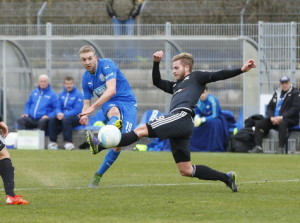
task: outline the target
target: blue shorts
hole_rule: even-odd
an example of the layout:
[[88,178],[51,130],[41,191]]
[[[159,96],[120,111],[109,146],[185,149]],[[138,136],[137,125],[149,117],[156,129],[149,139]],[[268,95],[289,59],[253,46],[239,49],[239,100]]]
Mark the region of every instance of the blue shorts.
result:
[[106,115],[111,108],[113,107],[117,107],[119,110],[121,114],[122,126],[122,133],[129,132],[135,128],[136,128],[137,124],[137,105],[132,103],[128,103],[119,101],[113,101],[115,102],[111,102],[105,103],[102,107],[103,113]]

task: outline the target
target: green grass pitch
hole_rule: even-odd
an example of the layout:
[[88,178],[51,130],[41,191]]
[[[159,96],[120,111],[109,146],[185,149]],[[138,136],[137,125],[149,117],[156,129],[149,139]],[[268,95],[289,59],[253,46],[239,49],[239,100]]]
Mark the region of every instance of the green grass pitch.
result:
[[221,182],[209,181],[187,178],[180,176],[170,152],[143,152],[123,151],[116,162],[101,180],[101,188],[90,190],[87,186],[93,174],[98,168],[106,152],[95,155],[91,155],[87,150],[64,151],[66,150],[53,151],[43,150],[39,151],[15,150],[10,150],[15,170],[16,193],[24,195],[31,204],[22,206],[13,206],[5,205],[3,186],[0,187],[2,195],[0,206],[0,222],[8,222],[75,223],[111,222],[122,223],[140,223],[151,222],[155,223],[192,222],[300,222],[300,155],[250,154],[214,153],[192,153],[192,163],[207,165],[215,169],[226,172],[234,169],[238,175],[239,193],[234,193]]

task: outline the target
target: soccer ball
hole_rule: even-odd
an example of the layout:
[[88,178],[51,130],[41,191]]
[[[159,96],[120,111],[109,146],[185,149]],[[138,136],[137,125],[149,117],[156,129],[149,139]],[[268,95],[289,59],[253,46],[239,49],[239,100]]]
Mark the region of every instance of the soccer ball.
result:
[[119,129],[116,126],[112,125],[106,125],[102,127],[101,127],[98,133],[98,138],[103,147],[108,148],[113,148],[117,146],[120,142],[121,138],[121,133]]

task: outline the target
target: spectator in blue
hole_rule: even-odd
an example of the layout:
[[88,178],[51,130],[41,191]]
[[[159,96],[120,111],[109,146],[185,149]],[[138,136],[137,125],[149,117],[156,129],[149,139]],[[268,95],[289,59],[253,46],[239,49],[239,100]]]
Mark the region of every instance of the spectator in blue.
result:
[[[137,105],[136,98],[127,80],[116,64],[112,60],[107,58],[101,59],[97,58],[95,50],[92,46],[82,46],[79,51],[80,61],[86,70],[83,75],[82,80],[82,86],[84,97],[84,105],[80,117],[80,123],[86,125],[88,124],[89,120],[88,116],[94,112],[99,107],[101,107],[107,119],[107,125],[116,125],[123,133],[128,132],[135,128],[137,124]],[[121,149],[120,147],[109,150],[105,157],[103,162],[95,173],[89,186],[92,188],[99,187],[100,180],[103,175],[112,165],[119,156]],[[93,134],[89,129],[87,132],[87,141],[90,145],[90,151],[95,155],[93,145],[91,141]],[[98,98],[93,104],[91,100],[94,95],[98,96]]]
[[49,118],[54,117],[56,112],[57,95],[52,89],[49,83],[49,77],[45,74],[41,74],[38,79],[38,87],[33,90],[30,95],[25,105],[24,113],[17,121],[19,130],[29,129],[33,129],[37,128],[46,132],[47,135],[47,131]]
[[221,107],[219,101],[216,96],[208,93],[208,90],[206,86],[205,90],[198,101],[195,110],[196,115],[194,119],[194,124],[195,128],[192,135],[190,143],[191,151],[200,151],[219,152],[226,151],[228,140],[228,136],[229,134],[228,129],[228,125],[225,117],[222,113]]
[[64,86],[63,91],[59,93],[58,97],[58,101],[56,109],[56,116],[50,118],[49,123],[49,139],[50,141],[48,145],[48,149],[58,149],[57,138],[58,134],[62,131],[64,142],[65,142],[64,147],[67,150],[73,150],[75,147],[73,143],[72,132],[73,128],[80,125],[79,120],[81,119],[77,116],[81,112],[83,105],[83,96],[81,92],[75,86],[73,77],[67,76],[64,80]]

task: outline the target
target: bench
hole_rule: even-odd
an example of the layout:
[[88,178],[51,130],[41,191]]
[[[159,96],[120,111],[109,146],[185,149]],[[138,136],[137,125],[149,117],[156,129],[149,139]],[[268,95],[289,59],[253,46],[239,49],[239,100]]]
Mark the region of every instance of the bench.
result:
[[[289,129],[286,140],[285,150],[285,154],[292,153],[300,153],[299,145],[300,141],[300,125],[296,126],[294,126]],[[272,128],[269,132],[268,136],[264,137],[263,140],[263,146],[264,152],[269,153],[276,153],[278,148],[278,131],[273,129]]]

